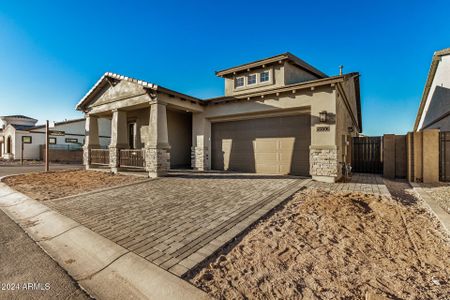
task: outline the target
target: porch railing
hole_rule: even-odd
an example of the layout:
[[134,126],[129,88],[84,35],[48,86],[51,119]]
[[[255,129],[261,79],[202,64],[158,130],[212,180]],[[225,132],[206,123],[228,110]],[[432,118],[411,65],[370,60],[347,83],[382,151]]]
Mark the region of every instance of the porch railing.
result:
[[144,168],[145,166],[144,150],[140,149],[124,149],[120,150],[120,160],[119,158],[120,167],[139,168]]
[[110,163],[109,153],[109,149],[91,149],[90,152],[90,164],[101,165],[109,165]]

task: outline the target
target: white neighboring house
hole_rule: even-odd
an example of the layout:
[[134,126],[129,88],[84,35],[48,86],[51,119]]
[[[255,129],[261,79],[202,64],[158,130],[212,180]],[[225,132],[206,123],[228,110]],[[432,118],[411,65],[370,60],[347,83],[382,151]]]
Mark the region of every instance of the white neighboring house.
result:
[[[24,144],[23,159],[40,160],[40,145],[45,145],[45,125],[36,125],[37,120],[23,115],[0,116],[0,118],[4,122],[0,132],[0,157],[4,159],[21,159],[22,155],[22,138],[24,137],[32,143]],[[50,136],[49,140],[51,147],[59,147],[64,148],[64,145],[73,148],[81,148],[84,143],[85,134],[85,118],[79,119],[67,120],[60,122],[56,122],[51,130],[60,131],[64,131],[64,135],[58,136]],[[100,147],[107,147],[110,142],[111,128],[109,119],[98,119],[104,126],[99,133]]]
[[443,131],[450,131],[450,48],[447,48],[434,53],[431,65],[426,83],[414,127],[414,131],[417,131],[434,128]]

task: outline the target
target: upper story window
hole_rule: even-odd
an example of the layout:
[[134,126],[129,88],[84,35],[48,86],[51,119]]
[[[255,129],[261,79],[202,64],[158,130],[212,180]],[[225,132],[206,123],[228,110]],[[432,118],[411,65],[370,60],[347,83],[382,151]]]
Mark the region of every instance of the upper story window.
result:
[[257,78],[256,74],[249,74],[251,75],[247,75],[247,85],[251,85],[256,84],[257,80]]
[[237,77],[235,80],[235,88],[243,87],[244,85],[244,77]]
[[260,75],[260,80],[258,81],[262,82],[266,82],[269,81],[269,71],[264,71],[259,73]]

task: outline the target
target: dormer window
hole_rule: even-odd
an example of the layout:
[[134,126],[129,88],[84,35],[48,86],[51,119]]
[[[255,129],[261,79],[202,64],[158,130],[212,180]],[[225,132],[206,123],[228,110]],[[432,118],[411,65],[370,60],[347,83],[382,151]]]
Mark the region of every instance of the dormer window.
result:
[[258,80],[262,83],[263,82],[268,82],[269,80],[269,71],[264,71],[259,73],[260,77],[260,80]]
[[239,88],[244,86],[244,77],[237,77],[235,80],[235,88]]
[[256,74],[251,74],[247,76],[247,85],[252,85],[257,83],[257,78]]

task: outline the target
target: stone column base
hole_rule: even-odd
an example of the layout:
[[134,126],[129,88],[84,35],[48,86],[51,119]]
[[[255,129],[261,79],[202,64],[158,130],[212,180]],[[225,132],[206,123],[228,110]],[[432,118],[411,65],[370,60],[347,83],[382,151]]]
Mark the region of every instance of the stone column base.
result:
[[101,147],[98,145],[90,145],[86,146],[87,145],[83,146],[83,164],[87,170],[90,166],[90,150],[93,149],[98,149]]
[[166,147],[162,148],[158,147],[145,147],[145,168],[149,173],[149,177],[153,178],[162,176],[166,175],[170,168],[170,147]]
[[327,182],[334,182],[338,179],[339,175],[338,168],[339,168],[337,156],[337,147],[333,145],[326,146],[316,146],[310,145],[310,174],[312,178],[318,181]]
[[110,163],[109,165],[113,173],[117,173],[120,165],[120,150],[123,149],[128,148],[124,145],[119,145],[121,146],[117,146],[109,147],[109,157]]
[[204,171],[209,169],[208,164],[208,148],[206,147],[191,147],[191,167],[195,170]]

